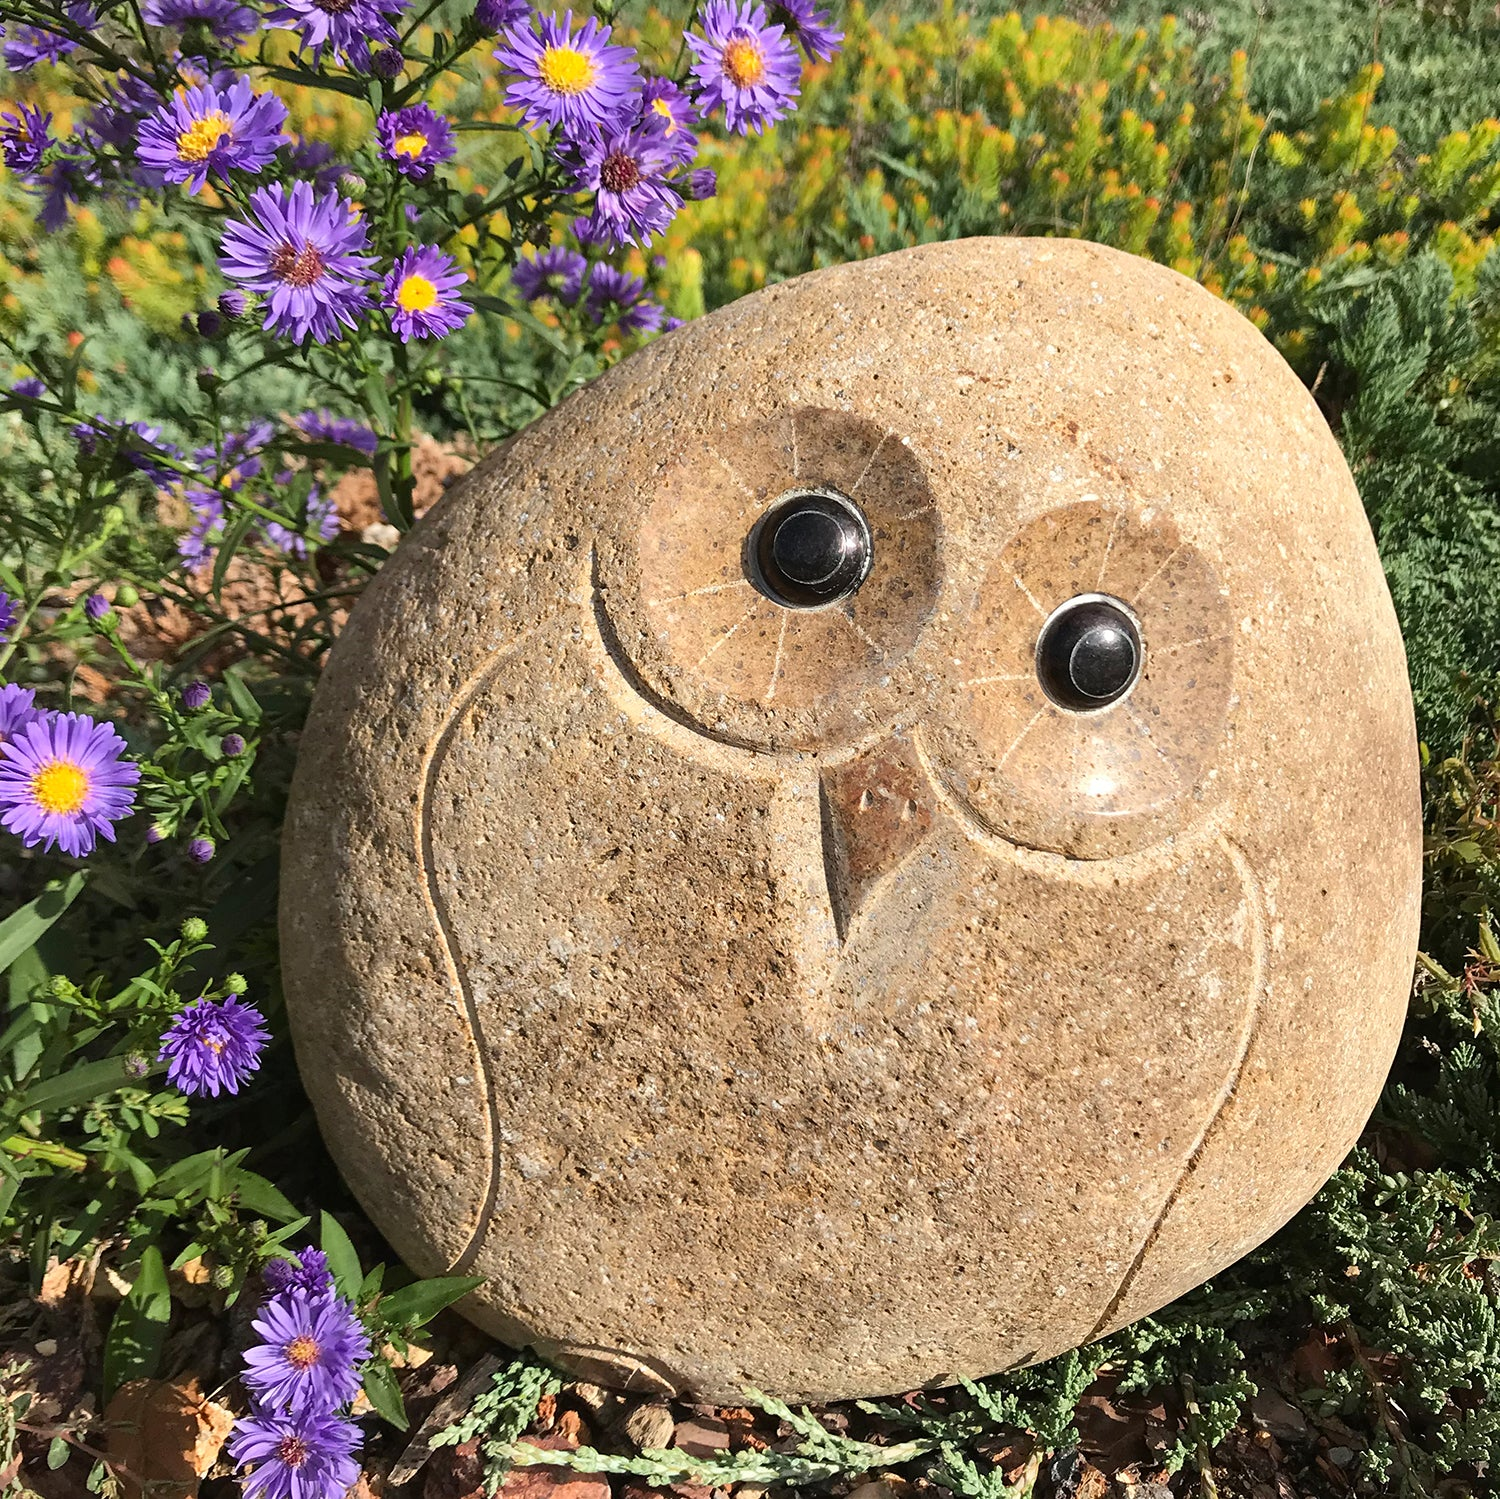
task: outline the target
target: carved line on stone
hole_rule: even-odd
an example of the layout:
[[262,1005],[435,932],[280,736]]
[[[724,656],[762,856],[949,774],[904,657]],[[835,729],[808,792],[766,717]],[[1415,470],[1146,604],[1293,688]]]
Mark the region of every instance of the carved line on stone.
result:
[[1044,609],[1019,576],[1014,570],[1007,568],[1014,583],[1037,613],[1045,620],[1048,615],[1048,611]]
[[1018,734],[997,763],[997,771],[1003,770],[1010,757],[1019,747],[1045,713],[1046,709],[1038,709]]
[[1134,592],[1132,603],[1137,603],[1157,581],[1170,564],[1183,549],[1183,544],[1179,542],[1147,580]]
[[1233,638],[1223,635],[1199,637],[1170,646],[1154,648],[1153,654],[1159,656],[1166,656],[1202,645],[1222,642]]
[[1127,701],[1124,705],[1128,716],[1141,734],[1151,746],[1162,763],[1180,787],[1183,783],[1182,773],[1165,752],[1152,734],[1149,726],[1132,703]]
[[1251,913],[1252,967],[1250,990],[1236,1053],[1221,1085],[1214,1104],[1187,1157],[1183,1167],[1112,1298],[1086,1338],[1088,1342],[1105,1335],[1133,1285],[1147,1257],[1159,1239],[1172,1210],[1206,1152],[1211,1137],[1235,1095],[1244,1071],[1260,1017],[1266,966],[1266,941],[1261,884],[1244,852],[1228,837],[1220,832],[1217,840],[1238,875]]
[[869,456],[858,478],[850,491],[851,497],[857,491],[864,481],[886,441],[894,435],[894,429],[887,429],[882,435],[870,452]]
[[646,600],[647,607],[656,608],[684,600],[728,591],[739,588],[752,586],[747,579],[742,578],[725,583],[707,585],[663,598]]
[[860,640],[878,655],[882,662],[890,654],[876,642],[854,619],[850,613],[844,610],[840,610],[839,615]]
[[1039,876],[1090,885],[1110,886],[1120,879],[1138,879],[1164,872],[1206,843],[1222,837],[1222,830],[1233,815],[1224,804],[1210,810],[1193,828],[1165,837],[1162,841],[1143,850],[1097,859],[1082,859],[1017,843],[984,827],[930,755],[920,726],[911,731],[911,742],[917,758],[931,784],[940,806],[952,817],[968,838],[996,856]]
[[429,916],[438,934],[450,980],[458,994],[478,1058],[490,1136],[489,1164],[483,1199],[471,1235],[447,1273],[462,1273],[472,1264],[491,1222],[499,1190],[498,1144],[500,1137],[500,1121],[492,1068],[471,987],[459,961],[458,948],[438,884],[428,808],[433,790],[457,728],[470,706],[503,663],[543,628],[535,625],[492,654],[456,695],[452,711],[428,747],[418,782],[418,798],[414,813],[416,850],[423,875],[422,892]]
[[783,662],[785,639],[790,615],[788,611],[783,611],[768,688],[763,698],[764,703],[769,704],[774,697]]
[[757,498],[754,490],[744,479],[729,461],[724,457],[715,444],[710,441],[708,446],[715,459],[734,483],[742,490],[747,498],[753,503]]
[[722,634],[704,653],[695,664],[694,671],[703,668],[712,656],[747,622],[758,612],[758,601],[752,601],[743,614],[730,629]]
[[1103,591],[1104,581],[1108,566],[1112,556],[1113,547],[1120,528],[1125,519],[1126,512],[1122,509],[1117,511],[1108,537],[1094,591]]

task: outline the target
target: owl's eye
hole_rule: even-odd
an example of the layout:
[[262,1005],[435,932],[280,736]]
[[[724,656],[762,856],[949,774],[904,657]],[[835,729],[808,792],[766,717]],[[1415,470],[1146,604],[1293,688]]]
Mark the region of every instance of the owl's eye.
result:
[[1106,708],[1124,698],[1139,677],[1143,661],[1142,641],[1134,618],[1119,600],[1100,594],[1082,594],[1058,606],[1045,622],[1037,639],[1036,672],[1046,694],[1057,706],[1072,712],[1091,712]]
[[855,503],[835,491],[790,493],[761,518],[750,534],[748,551],[755,564],[751,571],[752,579],[764,594],[782,606],[797,609],[817,609],[851,596],[867,578],[873,562],[873,543],[868,523]]

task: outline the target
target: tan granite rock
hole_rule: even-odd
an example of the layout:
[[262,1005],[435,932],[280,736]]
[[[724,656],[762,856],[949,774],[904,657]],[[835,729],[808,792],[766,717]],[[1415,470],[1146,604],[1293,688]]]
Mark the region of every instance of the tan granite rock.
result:
[[[1232,309],[1173,271],[1081,241],[998,239],[933,245],[781,284],[664,337],[543,418],[453,488],[372,584],[333,654],[305,737],[286,834],[282,918],[287,996],[302,1070],[330,1148],[375,1221],[419,1273],[483,1273],[467,1315],[602,1382],[724,1400],[749,1384],[799,1399],[894,1392],[1050,1356],[1147,1313],[1243,1254],[1291,1217],[1335,1168],[1374,1105],[1403,1018],[1418,925],[1420,831],[1414,726],[1398,629],[1356,489],[1313,399],[1267,343]],[[830,515],[855,591],[820,609],[778,603],[823,576]]]

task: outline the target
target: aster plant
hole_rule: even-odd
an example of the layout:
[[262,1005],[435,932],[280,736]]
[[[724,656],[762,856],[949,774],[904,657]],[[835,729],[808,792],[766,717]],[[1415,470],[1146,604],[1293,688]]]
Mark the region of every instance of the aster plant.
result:
[[[663,20],[612,0],[584,9],[514,0],[130,0],[9,0],[0,51],[21,84],[0,107],[0,157],[35,218],[7,240],[7,258],[44,256],[64,236],[108,257],[123,225],[152,224],[163,255],[132,301],[172,300],[171,317],[141,340],[145,369],[97,353],[90,327],[1,319],[0,415],[18,456],[0,494],[0,865],[25,897],[0,930],[27,935],[11,973],[13,1074],[0,1082],[0,1222],[41,1267],[63,1242],[127,1245],[130,1286],[105,1353],[109,1385],[157,1374],[142,1326],[160,1313],[171,1255],[212,1261],[216,1294],[264,1293],[241,1383],[249,1398],[228,1451],[251,1499],[338,1499],[359,1477],[355,1394],[397,1426],[405,1419],[390,1360],[431,1316],[477,1283],[463,1278],[405,1284],[369,1270],[325,1213],[319,1247],[286,1248],[306,1219],[245,1157],[296,1114],[272,963],[246,934],[264,930],[276,839],[262,809],[264,759],[286,765],[312,678],[356,594],[419,514],[415,453],[427,423],[464,432],[475,457],[641,342],[675,327],[658,240],[689,204],[716,191],[703,141],[766,129],[794,107],[801,68],[838,45],[827,14],[813,5],[682,4],[669,46],[636,44]],[[210,972],[205,921],[182,910],[212,912],[251,951],[250,976]],[[166,912],[179,931],[158,941],[138,929]],[[175,630],[174,653],[139,648]],[[58,968],[98,962],[77,981]]]

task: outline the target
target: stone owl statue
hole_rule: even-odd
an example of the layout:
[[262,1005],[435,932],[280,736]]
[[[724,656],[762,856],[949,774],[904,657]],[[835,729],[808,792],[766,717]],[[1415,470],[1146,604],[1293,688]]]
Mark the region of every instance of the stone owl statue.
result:
[[1417,750],[1401,638],[1360,500],[1334,440],[1304,386],[1238,312],[1171,270],[1082,241],[990,239],[927,246],[779,284],[661,338],[504,445],[419,524],[369,589],[333,653],[304,738],[287,827],[281,918],[288,1006],[302,1071],[331,1151],[374,1221],[417,1272],[483,1275],[466,1314],[496,1335],[605,1383],[724,1400],[752,1385],[788,1398],[849,1398],[946,1383],[1054,1355],[1148,1313],[1258,1245],[1309,1199],[1359,1134],[1393,1056],[1412,974],[1421,886]]

